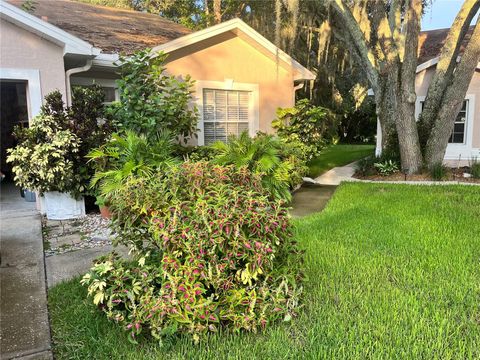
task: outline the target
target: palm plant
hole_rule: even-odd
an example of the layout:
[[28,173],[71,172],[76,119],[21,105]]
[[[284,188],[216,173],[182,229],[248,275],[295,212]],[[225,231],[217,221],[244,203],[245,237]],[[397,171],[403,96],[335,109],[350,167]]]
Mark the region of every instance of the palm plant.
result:
[[91,151],[87,156],[93,164],[96,171],[94,176],[91,181],[91,188],[97,188],[101,197],[105,198],[119,190],[130,176],[145,177],[150,177],[158,171],[176,163],[177,159],[172,156],[174,144],[169,133],[165,132],[153,139],[149,139],[144,135],[139,135],[132,131],[126,131],[123,135],[117,134],[113,134],[111,140],[98,148]]
[[282,161],[281,156],[282,142],[276,137],[269,135],[260,135],[254,138],[250,137],[247,132],[243,132],[239,137],[233,136],[229,137],[227,143],[217,141],[211,146],[217,154],[213,160],[213,162],[219,165],[233,165],[238,168],[245,167],[254,173],[261,175],[263,186],[269,190],[274,198],[279,199],[283,199],[287,201],[291,199],[289,188],[290,173],[294,170],[292,162]]

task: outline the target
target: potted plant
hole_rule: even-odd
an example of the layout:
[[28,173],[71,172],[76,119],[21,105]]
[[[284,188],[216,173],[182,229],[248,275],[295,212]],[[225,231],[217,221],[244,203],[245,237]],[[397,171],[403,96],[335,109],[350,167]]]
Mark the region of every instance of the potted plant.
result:
[[85,216],[85,206],[81,195],[84,189],[81,184],[81,179],[76,170],[77,159],[76,158],[81,141],[68,127],[68,123],[59,121],[56,117],[43,113],[33,119],[30,128],[15,128],[15,135],[20,143],[14,148],[9,150],[8,162],[12,163],[15,183],[22,188],[32,190],[45,198],[40,203],[40,211],[46,214],[48,219],[61,220]]

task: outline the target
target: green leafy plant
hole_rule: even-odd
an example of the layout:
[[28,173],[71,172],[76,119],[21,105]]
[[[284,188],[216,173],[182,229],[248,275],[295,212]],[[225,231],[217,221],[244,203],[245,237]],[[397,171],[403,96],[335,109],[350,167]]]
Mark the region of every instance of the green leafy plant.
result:
[[[291,159],[284,142],[277,137],[271,135],[259,134],[252,139],[247,132],[243,132],[239,137],[231,136],[226,143],[219,141],[211,145],[216,154],[212,161],[216,164],[221,165],[234,165],[238,168],[245,167],[254,173],[261,175],[263,186],[270,191],[273,197],[279,199],[290,200],[291,196],[289,189],[294,181],[298,181],[298,176],[292,177],[296,167],[295,159]],[[283,153],[286,160],[282,159]]]
[[433,180],[437,181],[441,181],[447,178],[448,174],[448,169],[442,162],[438,162],[429,168],[430,175]]
[[175,76],[166,74],[164,64],[167,55],[160,53],[153,53],[147,48],[128,57],[120,58],[119,63],[121,71],[121,79],[117,81],[120,97],[120,102],[114,103],[109,110],[109,114],[114,120],[119,131],[130,130],[148,137],[153,136],[162,131],[168,131],[175,137],[182,138],[185,142],[196,133],[197,119],[197,109],[190,107],[193,82],[189,76],[179,81]]
[[328,145],[336,142],[338,137],[337,134],[337,121],[335,115],[328,109],[311,104],[308,99],[299,100],[293,108],[277,109],[277,119],[272,122],[272,127],[276,130],[278,135],[288,141],[299,141],[307,148],[307,161],[313,158],[319,156],[321,149]]
[[[94,302],[112,319],[129,331],[133,340],[145,332],[161,340],[168,334],[189,333],[198,341],[200,335],[221,329],[258,331],[281,319],[288,321],[295,315],[299,305],[302,257],[291,237],[292,231],[288,213],[282,201],[272,201],[259,176],[251,173],[246,167],[220,166],[207,162],[186,162],[147,178],[133,177],[113,196],[113,219],[118,241],[132,247],[136,262],[128,265],[113,256],[99,261],[83,280]],[[132,228],[136,229],[136,236],[132,238]]]
[[121,189],[126,180],[132,176],[149,177],[167,164],[172,164],[177,160],[172,156],[173,148],[173,142],[170,133],[165,132],[149,138],[144,135],[139,135],[130,130],[123,134],[113,134],[111,140],[98,148],[91,151],[87,156],[93,167],[96,170],[91,182],[91,188],[98,188],[98,193],[97,198],[101,197],[100,201],[104,204],[113,193]]
[[359,160],[356,165],[356,170],[359,175],[364,176],[368,176],[373,175],[376,171],[375,163],[379,160],[374,156],[370,156]]
[[42,114],[34,118],[29,128],[16,128],[14,133],[19,143],[15,148],[8,150],[7,162],[12,163],[15,183],[22,188],[37,191],[41,194],[51,191],[56,191],[70,193],[76,198],[83,192],[82,177],[76,173],[75,165],[81,141],[68,127],[67,121],[61,122],[51,115]]
[[474,160],[470,162],[470,172],[471,176],[475,179],[480,179],[480,162],[478,159],[474,159]]
[[378,171],[381,175],[386,176],[390,175],[399,171],[399,167],[397,163],[395,161],[391,160],[387,160],[382,162],[375,162],[374,166]]

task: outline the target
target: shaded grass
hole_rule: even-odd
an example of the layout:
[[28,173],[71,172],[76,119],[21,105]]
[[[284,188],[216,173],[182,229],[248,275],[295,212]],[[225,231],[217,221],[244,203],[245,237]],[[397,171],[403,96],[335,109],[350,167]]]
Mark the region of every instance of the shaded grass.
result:
[[357,145],[339,144],[337,145],[333,145],[323,150],[318,158],[311,160],[308,165],[309,167],[309,176],[314,178],[331,169],[334,167],[346,165],[355,161],[374,154],[375,145]]
[[306,276],[304,306],[299,317],[291,323],[278,324],[262,334],[218,334],[197,345],[186,337],[177,338],[161,347],[150,340],[138,345],[130,344],[123,330],[106,320],[85,297],[87,292],[78,284],[78,279],[57,286],[50,291],[49,297],[55,352],[58,359],[251,359],[319,359],[323,358],[348,359],[385,359],[390,358],[423,359],[480,359],[480,188],[471,186],[416,186],[385,184],[343,184],[338,190],[324,211],[295,221],[297,227],[296,236],[306,252]]

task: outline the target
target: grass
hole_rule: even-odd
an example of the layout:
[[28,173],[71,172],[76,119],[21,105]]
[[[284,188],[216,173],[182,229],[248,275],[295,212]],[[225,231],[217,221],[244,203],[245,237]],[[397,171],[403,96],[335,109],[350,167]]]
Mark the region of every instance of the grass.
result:
[[337,145],[333,145],[324,149],[318,158],[314,159],[308,164],[310,169],[309,174],[310,177],[314,178],[329,170],[334,167],[343,166],[373,154],[375,146],[373,145],[357,145],[339,144]]
[[161,347],[153,341],[135,345],[129,343],[122,329],[107,321],[85,297],[86,293],[76,280],[57,286],[50,291],[49,298],[55,353],[57,359],[254,359],[331,359],[480,359],[480,188],[472,186],[418,186],[383,184],[343,184],[337,191],[324,211],[296,220],[296,236],[306,253],[306,276],[304,306],[299,317],[288,323],[281,323],[260,334],[218,334],[197,345],[185,336],[175,339]]

